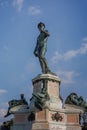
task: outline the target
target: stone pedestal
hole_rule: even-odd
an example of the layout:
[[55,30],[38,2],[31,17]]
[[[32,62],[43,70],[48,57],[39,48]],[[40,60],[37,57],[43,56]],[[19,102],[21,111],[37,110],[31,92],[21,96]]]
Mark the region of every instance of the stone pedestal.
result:
[[29,107],[30,108],[29,111],[16,112],[14,115],[14,124],[11,130],[81,130],[81,128],[79,124],[79,113],[84,111],[81,109],[71,105],[67,105],[63,107],[62,104],[62,99],[60,95],[60,85],[61,81],[57,76],[49,74],[43,74],[38,76],[32,80],[33,86],[33,93],[41,93],[41,92],[43,89],[43,87],[48,94],[50,98],[46,103],[47,103],[47,107],[41,110],[39,109],[35,106],[35,102],[34,98],[32,101],[33,96],[31,99],[31,101]]
[[41,74],[43,75],[38,75],[37,77],[32,80],[33,84],[33,92],[38,93],[36,92],[41,92],[41,88],[43,87],[43,81],[46,81],[46,85],[47,89],[46,87],[48,93],[50,97],[50,101],[48,107],[49,108],[44,109],[41,111],[35,108],[35,106],[31,104],[30,107],[31,105],[31,109],[34,113],[35,111],[35,121],[32,125],[32,130],[81,130],[81,128],[79,124],[79,114],[81,110],[77,109],[78,108],[74,108],[70,107],[72,108],[67,107],[63,108],[62,103],[62,99],[60,95],[60,85],[61,81],[57,76],[49,74]]
[[60,85],[61,81],[57,76],[49,74],[41,74],[43,75],[38,75],[37,77],[32,80],[33,84],[33,93],[35,93],[39,92],[40,93],[43,86],[43,82],[45,82],[45,84],[46,90],[50,98],[49,107],[49,108],[53,109],[57,109],[62,108],[62,99],[60,95]]
[[44,111],[39,111],[35,113],[35,121],[32,125],[32,130],[81,130],[81,128],[79,124],[79,111],[66,109],[57,110],[57,111],[46,109],[42,110]]

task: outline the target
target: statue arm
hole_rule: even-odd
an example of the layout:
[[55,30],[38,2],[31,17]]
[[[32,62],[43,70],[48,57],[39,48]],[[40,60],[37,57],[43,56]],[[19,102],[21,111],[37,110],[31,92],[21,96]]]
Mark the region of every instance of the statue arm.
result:
[[49,30],[42,30],[42,31],[45,35],[45,37],[50,36],[49,32],[47,31]]

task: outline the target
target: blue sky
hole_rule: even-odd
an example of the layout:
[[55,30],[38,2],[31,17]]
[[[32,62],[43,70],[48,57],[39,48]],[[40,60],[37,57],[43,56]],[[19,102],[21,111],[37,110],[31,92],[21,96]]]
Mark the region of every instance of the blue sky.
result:
[[37,24],[41,21],[45,23],[46,29],[50,32],[50,36],[48,40],[47,46],[48,50],[46,54],[46,58],[47,58],[50,69],[60,77],[62,81],[60,86],[61,90],[61,95],[64,100],[72,92],[76,92],[79,96],[83,96],[86,101],[87,99],[87,0],[43,0],[45,1],[39,0],[0,0],[0,123],[3,121],[8,120],[8,118],[4,119],[3,117],[5,114],[8,107],[8,101],[15,99],[19,99],[21,93],[24,93],[28,103],[33,91],[32,88],[32,79],[42,72],[38,60],[33,54],[36,43],[36,39],[39,33],[37,28]]

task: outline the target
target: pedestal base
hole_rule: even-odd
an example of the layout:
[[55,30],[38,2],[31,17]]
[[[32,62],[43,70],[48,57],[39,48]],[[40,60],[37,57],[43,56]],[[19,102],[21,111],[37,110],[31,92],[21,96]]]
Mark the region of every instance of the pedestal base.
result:
[[[81,128],[79,122],[79,114],[81,111],[81,109],[77,108],[76,109],[74,105],[74,107],[69,105],[67,106],[62,107],[62,99],[60,95],[60,84],[61,80],[56,76],[49,74],[43,74],[38,76],[32,80],[33,86],[33,93],[34,97],[31,98],[31,100],[29,108],[29,112],[21,112],[15,113],[14,125],[11,130],[81,130]],[[45,104],[44,102],[41,102],[41,98],[42,100],[44,96],[44,92],[45,90],[45,94],[49,95],[49,101],[47,97],[46,100]],[[37,107],[36,103],[42,105],[42,109],[39,109],[39,107]],[[42,98],[38,95],[42,94]],[[47,105],[45,106],[47,107],[43,107],[43,104]],[[48,101],[48,103],[46,102]]]
[[79,112],[78,112],[74,110],[69,110],[61,109],[56,111],[52,110],[45,109],[42,111],[37,111],[35,115],[36,119],[35,117],[35,121],[32,125],[32,130],[81,130],[81,128],[79,122]]
[[52,123],[46,122],[37,122],[33,124],[32,129],[33,130],[82,130],[82,129],[79,125],[75,126],[72,125],[68,126],[65,124]]

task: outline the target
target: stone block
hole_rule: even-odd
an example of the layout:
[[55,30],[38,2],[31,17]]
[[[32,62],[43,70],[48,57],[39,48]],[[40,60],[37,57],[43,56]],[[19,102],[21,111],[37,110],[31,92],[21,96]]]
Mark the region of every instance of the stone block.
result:
[[45,109],[41,111],[37,111],[35,115],[36,117],[35,116],[35,121],[47,121],[49,117],[49,110],[47,109]]
[[19,115],[15,115],[14,121],[15,125],[17,123],[21,123],[22,124],[23,123],[24,125],[25,119],[25,115],[24,114],[20,115],[22,114],[17,114]]
[[48,93],[50,96],[59,97],[59,84],[57,82],[49,81],[48,82]]
[[79,119],[77,114],[67,114],[67,123],[71,123],[78,124],[79,123]]

